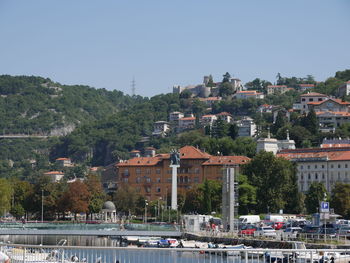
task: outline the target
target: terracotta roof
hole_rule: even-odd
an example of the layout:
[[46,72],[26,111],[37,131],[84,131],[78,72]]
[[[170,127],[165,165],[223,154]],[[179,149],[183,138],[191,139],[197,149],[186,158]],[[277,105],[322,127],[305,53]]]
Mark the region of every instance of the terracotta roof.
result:
[[211,157],[211,155],[200,150],[195,147],[191,146],[185,146],[181,148],[180,147],[179,153],[180,151],[180,160],[183,159],[207,159]]
[[216,116],[232,116],[230,113],[226,112],[223,112],[216,114]]
[[322,144],[321,146],[322,148],[326,148],[341,147],[350,147],[350,144],[342,143],[333,143],[331,144]]
[[282,150],[281,152],[277,153],[277,157],[282,157],[289,160],[293,159],[324,158],[328,157],[328,160],[333,161],[341,161],[350,160],[350,147],[332,147],[328,148],[316,148],[312,149],[310,148],[306,149],[286,150]]
[[316,112],[316,115],[326,115],[341,116],[350,116],[350,113],[348,112],[341,112],[325,111],[319,111],[321,112]]
[[61,161],[70,160],[70,158],[65,158],[61,157],[63,158],[57,158],[56,161]]
[[[161,161],[164,159],[170,159],[170,154],[158,154],[154,157],[137,157],[127,160],[127,161],[116,164],[117,167],[140,166],[152,166],[156,165]],[[208,159],[212,156],[211,155],[200,150],[192,146],[185,146],[179,149],[180,156],[180,160],[183,159]]]
[[244,164],[250,161],[250,158],[249,158],[245,156],[211,156],[209,160],[205,161],[202,165],[239,165]]
[[184,118],[180,118],[179,120],[195,120],[195,117],[182,117]]
[[315,87],[315,85],[313,84],[299,84],[300,87]]
[[157,157],[136,157],[123,162],[121,162],[116,165],[118,167],[137,166],[153,166],[159,163],[162,159],[163,158]]
[[59,171],[52,171],[44,173],[44,175],[64,175],[64,173]]
[[314,92],[310,92],[310,93],[303,94],[299,97],[328,97],[327,95]]
[[211,118],[216,116],[217,115],[209,114],[207,115],[203,115],[202,118]]
[[138,150],[133,150],[129,153],[140,153],[140,151]]
[[285,87],[285,88],[288,86],[284,85],[268,85],[267,88],[278,88]]
[[341,105],[350,105],[350,102],[344,101],[343,101],[340,99],[335,99],[331,98],[326,100],[315,102],[310,102],[306,104],[315,105],[319,105],[326,102],[330,101],[330,100],[335,102]]

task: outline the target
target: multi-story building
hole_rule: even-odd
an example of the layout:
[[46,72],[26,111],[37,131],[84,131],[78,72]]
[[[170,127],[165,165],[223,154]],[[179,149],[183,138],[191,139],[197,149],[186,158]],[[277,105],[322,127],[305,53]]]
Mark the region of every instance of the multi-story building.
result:
[[346,82],[341,85],[338,89],[338,95],[339,97],[348,96],[350,93],[350,80]]
[[314,92],[310,92],[310,93],[303,94],[300,96],[301,112],[302,113],[308,113],[309,109],[308,108],[308,104],[310,103],[317,102],[321,102],[328,99],[328,97],[327,95]]
[[289,88],[285,85],[268,85],[267,88],[267,93],[268,95],[277,94],[283,94],[289,90]]
[[169,115],[169,121],[172,122],[178,122],[179,120],[180,119],[184,117],[184,114],[180,112],[176,111],[175,112],[171,112]]
[[209,115],[203,115],[201,118],[201,124],[204,126],[212,126],[214,122],[215,121],[217,120],[217,116],[212,114],[207,114]]
[[61,167],[70,167],[74,166],[73,163],[72,163],[70,158],[57,158],[55,161],[58,166]]
[[252,137],[256,136],[257,130],[256,124],[254,122],[252,118],[248,117],[243,117],[242,119],[236,122],[236,123],[238,127],[238,136],[242,137]]
[[[172,171],[170,167],[170,154],[159,154],[153,157],[138,157],[116,164],[117,172],[117,187],[122,187],[126,185],[133,187],[139,193],[149,200],[156,200],[160,198],[167,200],[171,192],[172,175]],[[221,180],[224,167],[234,167],[238,173],[240,165],[250,161],[249,157],[241,156],[212,156],[192,146],[185,146],[180,149],[180,166],[178,169],[178,187],[180,192],[190,188],[194,185],[201,183],[206,179],[215,180]]]
[[218,120],[219,119],[228,123],[231,123],[233,120],[233,118],[231,114],[227,112],[223,112],[216,114]]
[[51,172],[47,172],[43,174],[45,176],[49,178],[51,182],[56,183],[54,182],[58,182],[64,177],[64,173],[59,171],[49,171]]
[[168,122],[164,121],[158,121],[154,123],[153,127],[154,129],[152,133],[153,136],[158,136],[163,137],[167,135],[167,134],[170,130],[170,124]]
[[325,148],[313,148],[307,149],[285,150],[280,151],[277,155],[278,157],[282,157],[296,163],[297,167],[297,177],[299,190],[303,192],[307,192],[312,182],[321,182],[326,186],[327,191],[331,191],[336,182],[350,183],[350,147],[329,147]]
[[342,124],[350,122],[350,103],[339,99],[330,98],[322,101],[310,102],[307,104],[310,111],[312,108],[316,113],[317,118],[319,123],[321,132],[330,132],[341,126]]
[[194,116],[189,116],[191,117],[184,117],[179,119],[178,126],[179,130],[182,131],[188,129],[193,129],[195,127],[196,119]]
[[216,102],[218,102],[222,100],[222,98],[220,97],[210,97],[206,98],[199,98],[200,101],[204,103],[209,107],[213,107],[211,106]]
[[250,90],[246,91],[237,91],[233,96],[234,98],[241,99],[255,98],[256,99],[262,99],[264,98],[264,94],[256,91],[257,90]]

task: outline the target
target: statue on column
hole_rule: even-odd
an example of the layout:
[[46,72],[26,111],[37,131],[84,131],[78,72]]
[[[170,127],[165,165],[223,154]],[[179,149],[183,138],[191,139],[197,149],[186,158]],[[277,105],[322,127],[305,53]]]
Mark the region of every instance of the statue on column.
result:
[[172,166],[172,165],[176,166],[180,165],[180,155],[178,151],[174,149],[173,149],[170,154],[170,161],[171,161],[170,165]]

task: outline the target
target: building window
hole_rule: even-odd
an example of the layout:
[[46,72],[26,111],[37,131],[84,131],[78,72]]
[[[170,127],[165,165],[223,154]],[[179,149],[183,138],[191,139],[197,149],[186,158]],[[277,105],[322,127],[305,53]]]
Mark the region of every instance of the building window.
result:
[[341,166],[342,165],[338,164],[338,168],[341,168]]
[[199,174],[200,173],[200,169],[199,168],[195,168],[194,170],[195,174]]
[[146,174],[151,174],[151,171],[148,167],[146,170]]
[[325,174],[323,172],[322,177],[322,179],[325,179]]
[[157,178],[156,181],[158,183],[162,182],[161,181],[161,178]]
[[324,169],[324,165],[322,165],[322,169]]
[[146,187],[145,189],[146,193],[150,193],[151,191],[151,187]]
[[156,169],[156,174],[160,174],[161,172],[161,170],[160,169]]
[[310,181],[311,177],[310,172],[308,175],[308,178]]
[[314,169],[317,169],[317,165],[313,166],[316,168]]
[[309,164],[307,168],[310,169],[310,165]]
[[156,190],[157,193],[160,193],[161,192],[161,188],[159,187],[157,187]]
[[151,182],[151,178],[147,177],[146,178],[146,182],[149,183]]
[[318,174],[316,172],[315,177],[316,181],[318,178]]
[[303,165],[301,165],[300,167],[301,171],[303,169]]
[[167,178],[167,182],[170,183],[172,182],[172,178]]
[[136,178],[136,183],[140,183],[141,182],[141,178],[139,177]]
[[348,168],[348,164],[345,164],[345,168]]
[[128,182],[128,178],[123,178],[124,183],[125,182]]
[[124,169],[124,176],[129,176],[129,170],[128,169]]
[[183,183],[183,178],[184,177],[180,176],[180,183]]
[[141,169],[140,168],[136,168],[136,174],[141,174]]
[[340,179],[340,172],[338,172],[338,179]]
[[189,180],[187,176],[184,177],[184,182],[187,183],[189,182]]
[[331,164],[331,168],[334,168],[334,166],[335,165]]
[[313,98],[309,98],[309,102],[312,102],[313,100]]
[[199,183],[199,177],[194,177],[194,183]]
[[304,178],[303,174],[302,176],[301,174],[301,180],[305,179]]

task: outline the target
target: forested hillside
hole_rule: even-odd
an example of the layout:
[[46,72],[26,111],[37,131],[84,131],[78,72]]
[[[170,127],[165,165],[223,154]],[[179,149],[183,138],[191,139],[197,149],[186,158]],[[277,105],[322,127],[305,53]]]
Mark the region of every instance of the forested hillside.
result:
[[136,100],[118,91],[108,91],[104,89],[96,89],[86,86],[77,85],[71,86],[55,83],[49,79],[31,76],[16,76],[2,75],[0,78],[0,133],[11,134],[33,134],[58,135],[65,135],[74,130],[78,125],[100,119],[106,116],[127,108],[133,104]]

